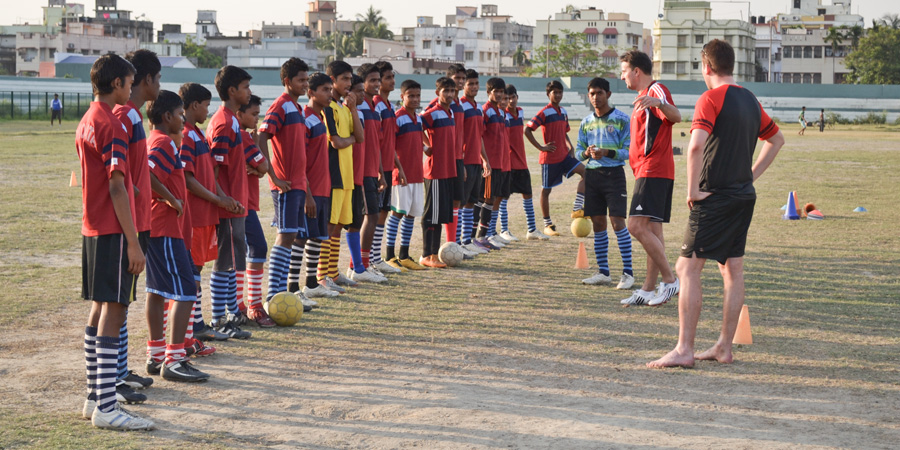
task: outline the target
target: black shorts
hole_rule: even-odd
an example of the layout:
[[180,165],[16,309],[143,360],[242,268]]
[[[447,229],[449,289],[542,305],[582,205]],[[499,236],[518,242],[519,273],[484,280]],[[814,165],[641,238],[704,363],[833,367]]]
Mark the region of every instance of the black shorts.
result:
[[424,183],[425,194],[424,209],[422,219],[423,225],[436,225],[448,223],[452,222],[452,188],[453,178],[432,180],[425,178]]
[[309,238],[323,240],[328,239],[328,225],[331,213],[331,198],[326,196],[314,196],[313,198],[316,205],[316,217],[314,218],[307,215],[306,217],[307,229]]
[[365,214],[377,214],[380,210],[382,200],[378,191],[378,181],[377,177],[364,177],[363,182],[364,197],[365,203],[365,209],[364,207]]
[[352,194],[351,206],[352,212],[352,219],[351,223],[345,226],[344,229],[361,229],[366,212],[366,200],[363,186],[355,185]]
[[247,250],[245,226],[246,217],[238,217],[236,218],[221,218],[217,230],[217,237],[218,253],[213,268],[214,271],[246,271]]
[[510,171],[510,193],[519,193],[525,195],[532,195],[532,190],[531,175],[529,169],[514,169]]
[[510,195],[510,172],[499,169],[492,169],[489,179],[490,183],[486,179],[485,182],[484,198],[508,198]]
[[123,304],[127,306],[135,300],[137,276],[128,272],[129,261],[127,254],[127,242],[122,233],[89,237],[83,235],[82,268],[82,297],[86,300]]
[[626,217],[627,211],[627,188],[624,167],[606,167],[585,169],[585,189],[584,212],[585,216],[599,216]]
[[655,222],[668,223],[670,219],[674,181],[670,179],[660,178],[637,178],[635,181],[633,194],[629,216],[636,217],[649,217],[651,222]]
[[61,110],[51,110],[51,122],[57,119],[60,119],[61,122]]
[[383,173],[383,178],[386,184],[385,188],[379,195],[379,211],[391,211],[392,187],[392,171],[387,171]]
[[451,178],[452,184],[452,201],[464,202],[467,199],[465,190],[466,170],[462,159],[458,159],[456,162],[456,178]]
[[138,233],[138,242],[142,249],[142,253],[146,256],[149,249],[150,230],[146,230],[148,231],[143,231]]
[[752,218],[756,199],[754,195],[735,196],[726,194],[714,194],[701,201],[694,202],[689,217],[689,223],[685,233],[681,252],[681,256],[689,258],[695,255],[700,258],[713,259],[723,265],[728,258],[744,257],[747,234]]
[[483,179],[482,166],[479,164],[469,164],[464,166],[466,173],[466,179],[464,185],[463,197],[465,202],[473,204],[484,200],[481,196],[483,192],[482,183]]
[[257,211],[251,210],[247,210],[248,214],[245,220],[245,237],[247,244],[247,260],[251,263],[263,263],[267,262],[268,247],[265,235],[258,217]]

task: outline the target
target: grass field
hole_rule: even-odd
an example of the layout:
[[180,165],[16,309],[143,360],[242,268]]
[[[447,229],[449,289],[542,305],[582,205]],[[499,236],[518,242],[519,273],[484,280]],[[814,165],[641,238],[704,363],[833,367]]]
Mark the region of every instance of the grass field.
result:
[[[219,352],[196,363],[214,377],[203,385],[174,384],[160,379],[147,392],[149,402],[129,409],[156,420],[159,430],[145,434],[98,431],[80,418],[84,377],[81,339],[88,305],[80,299],[80,189],[68,187],[70,172],[79,169],[73,143],[75,123],[52,129],[38,122],[1,122],[0,127],[0,251],[0,399],[0,448],[161,448],[182,445],[191,448],[637,448],[894,448],[900,432],[900,240],[897,230],[900,145],[896,127],[860,127],[796,136],[796,126],[784,126],[787,143],[774,164],[757,184],[758,200],[744,264],[754,344],[736,349],[734,365],[700,362],[694,370],[649,370],[643,365],[675,346],[678,310],[674,302],[659,308],[621,308],[618,301],[628,294],[610,287],[584,287],[579,281],[591,272],[573,268],[578,240],[567,233],[546,243],[522,242],[454,269],[392,276],[389,285],[360,287],[306,315],[296,327],[254,331],[251,341],[218,343]],[[697,347],[703,349],[715,342],[721,317],[721,282],[714,264],[708,264],[702,280],[707,300],[700,320]],[[669,259],[674,264],[686,222],[684,156],[676,156],[676,176],[672,223],[665,226]],[[813,202],[827,216],[824,221],[781,221],[781,208],[790,190],[797,190],[800,203]],[[143,374],[145,326],[142,299],[131,310],[131,366]],[[566,231],[575,182],[571,179],[553,193],[553,218]],[[509,201],[513,233],[525,236],[520,197]],[[635,241],[635,277],[644,275],[645,257]],[[687,148],[687,124],[677,125],[674,145]],[[617,248],[611,244],[610,260],[614,273],[622,268]],[[535,153],[531,153],[534,186],[540,186]],[[271,216],[271,203],[263,201],[262,218]],[[417,255],[421,238],[417,227],[412,252]],[[868,213],[851,213],[855,206],[866,206]]]

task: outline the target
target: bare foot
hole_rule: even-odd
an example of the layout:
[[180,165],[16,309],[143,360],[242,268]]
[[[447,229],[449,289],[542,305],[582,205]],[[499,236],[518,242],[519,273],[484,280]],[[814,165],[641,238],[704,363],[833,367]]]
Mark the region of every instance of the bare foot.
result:
[[662,368],[675,367],[692,368],[694,364],[694,358],[693,353],[679,353],[676,348],[658,360],[647,363],[647,366],[651,368]]
[[724,364],[729,364],[733,362],[733,354],[730,348],[726,349],[717,344],[705,351],[694,356],[698,360],[714,360]]

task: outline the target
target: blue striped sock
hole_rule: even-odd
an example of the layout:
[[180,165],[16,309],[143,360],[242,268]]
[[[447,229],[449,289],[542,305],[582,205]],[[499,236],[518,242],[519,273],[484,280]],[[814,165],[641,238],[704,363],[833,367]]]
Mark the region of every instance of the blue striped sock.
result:
[[127,310],[126,313],[126,317],[119,331],[119,342],[117,366],[117,372],[116,376],[117,380],[124,379],[128,374],[128,341],[127,318]]
[[608,260],[608,248],[609,240],[606,231],[594,232],[594,248],[596,261],[600,272],[601,273],[608,276],[610,275]]
[[401,246],[405,246],[408,247],[411,243],[415,220],[413,217],[404,216],[401,222],[400,228],[401,236]]
[[460,208],[461,221],[460,219],[461,225],[459,228],[461,229],[461,240],[463,244],[471,244],[472,240],[473,223],[474,213],[473,208]]
[[575,200],[573,204],[573,211],[582,210],[584,206],[584,193],[580,193],[576,192],[576,195]]
[[615,232],[618,242],[619,248],[623,263],[623,273],[633,276],[632,259],[632,242],[628,228],[623,228],[623,229]]
[[228,299],[228,292],[229,294],[228,283],[229,277],[228,272],[220,271],[212,271],[210,278],[210,289],[212,313],[213,320],[215,320],[226,315],[226,310]]
[[96,380],[96,391],[97,405],[101,412],[107,413],[112,411],[116,404],[116,379],[119,339],[118,337],[98,336],[96,340],[97,373]]
[[401,220],[401,216],[390,214],[386,223],[386,243],[387,247],[392,249],[396,247],[396,240],[400,225]]
[[97,359],[96,352],[97,327],[86,326],[85,331],[84,346],[86,370],[87,390],[87,398],[91,400],[96,400]]
[[536,231],[536,224],[532,198],[528,198],[523,200],[523,208],[525,212],[528,230],[528,232],[532,232]]
[[346,240],[352,261],[353,265],[353,270],[357,273],[361,273],[365,271],[365,268],[362,261],[360,237],[360,232],[348,232],[346,234]]
[[236,316],[240,315],[240,310],[237,303],[237,276],[236,271],[232,270],[232,271],[227,272],[228,276],[228,290],[227,305],[228,313],[232,315]]
[[194,277],[197,288],[196,291],[196,299],[193,306],[193,328],[196,333],[204,328],[204,322],[202,312],[202,294],[201,275],[195,272]]
[[543,220],[545,227],[550,226],[553,224],[551,219],[548,215],[547,217],[543,217]]
[[498,219],[499,214],[499,210],[491,210],[491,216],[489,224],[487,237],[491,237],[496,235],[496,227]]
[[266,301],[270,300],[276,293],[284,292],[287,288],[286,272],[290,269],[292,249],[281,246],[273,246],[270,253],[270,258],[268,264],[268,283]]
[[499,213],[500,222],[501,228],[501,232],[509,232],[508,221],[508,211],[507,209],[508,199],[503,199],[500,204]]

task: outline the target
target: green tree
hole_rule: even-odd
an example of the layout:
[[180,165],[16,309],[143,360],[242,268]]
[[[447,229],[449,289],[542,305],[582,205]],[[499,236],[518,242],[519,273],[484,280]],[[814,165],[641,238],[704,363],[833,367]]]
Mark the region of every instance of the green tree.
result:
[[[350,35],[330,36],[323,36],[317,39],[316,46],[320,51],[327,51],[333,53],[326,59],[326,63],[334,59],[335,53],[339,61],[347,57],[353,57],[362,55],[364,38],[393,39],[394,33],[389,30],[387,22],[381,14],[381,10],[375,9],[371,4],[365,13],[356,15],[357,21],[354,25],[354,31]],[[337,51],[335,52],[335,44],[337,44]]]
[[189,58],[196,58],[198,67],[201,68],[220,68],[223,64],[222,58],[212,53],[203,46],[196,43],[189,37],[187,37],[187,41],[183,44],[182,51],[182,56]]
[[548,57],[548,46],[542,46],[534,49],[532,54],[531,67],[525,71],[530,76],[538,76],[547,74],[551,77],[576,76],[591,76],[602,75],[610,72],[615,68],[603,64],[596,49],[588,43],[585,33],[577,33],[570,30],[560,30],[566,37],[558,40],[556,36],[551,37],[549,44],[549,61]]
[[854,51],[857,48],[860,40],[865,33],[865,31],[860,25],[856,25],[846,30],[845,38],[850,39],[851,43],[851,47]]
[[885,26],[870,30],[860,41],[857,49],[845,58],[845,65],[849,70],[848,80],[857,84],[900,84],[900,29]]
[[827,35],[822,39],[826,44],[830,44],[833,69],[831,73],[835,73],[835,61],[837,58],[838,51],[845,37],[844,31],[845,26],[829,28]]
[[900,15],[896,14],[884,14],[878,21],[880,26],[881,25],[894,29],[900,29]]

